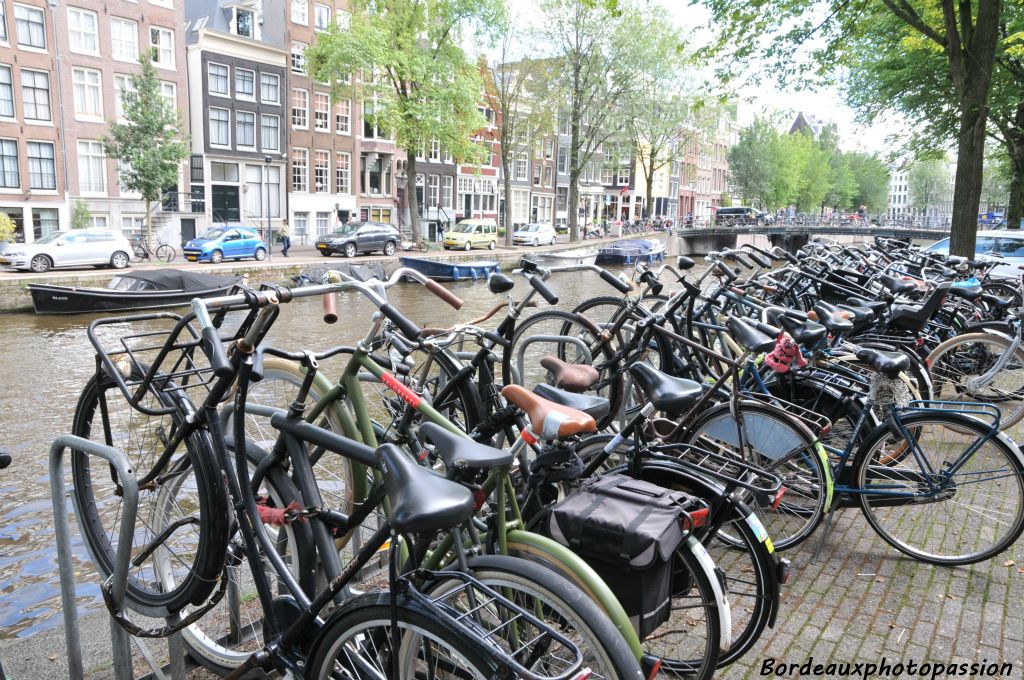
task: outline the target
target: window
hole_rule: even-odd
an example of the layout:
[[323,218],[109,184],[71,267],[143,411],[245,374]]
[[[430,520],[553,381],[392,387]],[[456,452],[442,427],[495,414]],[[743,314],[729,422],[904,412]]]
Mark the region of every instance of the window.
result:
[[541,182],[541,178],[542,166],[538,163],[534,163],[533,182],[533,186],[540,186]]
[[239,182],[238,165],[234,163],[211,162],[210,167],[211,181],[228,182]]
[[171,109],[177,109],[176,82],[161,81],[160,86],[160,95]]
[[213,108],[209,108],[210,145],[230,146],[229,113],[227,109]]
[[545,166],[543,172],[544,186],[549,187],[553,186],[553,168],[550,166]]
[[516,181],[526,181],[528,178],[528,158],[527,153],[522,152],[516,156],[514,163],[514,169],[513,176]]
[[335,115],[336,123],[336,132],[339,134],[351,134],[351,99],[343,99],[336,104],[336,111]]
[[84,140],[78,140],[78,169],[79,187],[82,192],[90,192],[103,193],[106,188],[106,169],[102,143],[98,141]]
[[261,102],[275,104],[279,103],[279,76],[275,74],[260,73],[261,87]]
[[558,133],[561,135],[569,135],[569,115],[565,112],[559,112],[557,118]]
[[0,187],[5,188],[20,188],[19,160],[17,142],[10,139],[0,139]]
[[279,120],[278,116],[264,114],[261,117],[261,148],[265,151],[277,151],[280,149]]
[[24,117],[29,120],[51,121],[49,84],[49,78],[46,72],[29,71],[22,69],[21,74]]
[[174,33],[169,29],[157,27],[150,27],[151,45],[154,49],[153,54],[153,62],[162,68],[173,69],[175,64],[174,51]]
[[271,217],[280,217],[281,199],[281,168],[277,166],[269,166],[267,169],[267,183],[270,206],[269,211]]
[[348,153],[337,153],[336,180],[336,185],[335,192],[341,194],[351,194],[351,155]]
[[441,145],[439,139],[432,139],[431,142],[430,156],[430,160],[439,161],[441,157]]
[[315,214],[316,224],[315,222],[316,230],[316,235],[321,236],[325,235],[328,233],[330,225],[330,219],[331,213],[327,212],[317,212]]
[[236,98],[251,100],[255,100],[255,73],[250,70],[236,68],[235,73],[235,94]]
[[292,102],[292,124],[294,128],[300,128],[304,129],[308,127],[308,91],[300,89],[293,89]]
[[544,155],[545,159],[550,160],[553,158],[554,150],[554,144],[553,139],[547,138],[544,142]]
[[305,57],[304,53],[306,46],[304,43],[293,42],[291,49],[291,68],[292,72],[303,74],[305,73]]
[[436,208],[439,204],[439,198],[440,176],[432,174],[428,176],[428,185],[427,202],[426,207],[432,207]]
[[318,31],[327,31],[330,24],[331,18],[331,9],[329,6],[320,4],[314,4],[314,28]]
[[365,175],[368,179],[368,185],[361,187],[362,193],[376,195],[390,195],[391,191],[391,175],[392,169],[390,160],[385,160],[384,156],[380,154],[373,154],[377,157],[371,162],[368,162],[367,154],[363,154],[361,160]]
[[111,21],[111,43],[113,60],[132,62],[138,62],[138,31],[136,22],[114,17]]
[[134,236],[140,235],[145,227],[145,217],[142,215],[123,215],[121,219],[121,233],[131,239]]
[[246,185],[244,189],[246,205],[246,213],[251,217],[263,217],[263,210],[264,200],[262,188],[262,167],[258,165],[246,165]]
[[330,155],[329,151],[323,150],[317,150],[315,153],[315,165],[314,169],[315,189],[316,193],[329,193],[330,189],[329,181],[330,165]]
[[557,172],[560,174],[564,174],[568,173],[568,149],[565,147],[559,147],[557,155]]
[[308,213],[304,212],[300,213],[296,212],[294,216],[295,236],[300,237],[305,236],[308,232]]
[[602,167],[601,183],[606,185],[610,185],[614,183],[613,170],[611,166],[607,164]]
[[73,72],[73,88],[74,108],[76,116],[102,118],[101,83],[101,75],[99,71],[75,68]]
[[96,13],[82,9],[68,7],[68,27],[70,42],[70,50],[75,53],[92,54],[98,54],[98,18]]
[[30,141],[26,143],[29,178],[29,186],[33,189],[52,190],[56,189],[56,181],[54,144],[46,142],[34,142]]
[[119,119],[124,118],[124,99],[126,92],[134,90],[131,77],[127,75],[119,74],[114,74],[113,78],[115,99],[114,98],[115,112],[115,116]]
[[208,66],[208,91],[213,94],[229,96],[229,67],[225,65],[210,63]]
[[5,117],[15,117],[13,90],[12,70],[10,66],[0,66],[0,116]]
[[240,36],[251,38],[255,37],[254,34],[254,15],[252,11],[236,8],[235,27],[235,33]]
[[449,176],[445,176],[443,179],[442,196],[442,206],[449,209],[453,208],[453,177]]
[[366,138],[388,138],[386,130],[377,124],[375,117],[375,110],[373,100],[363,101],[363,136]]
[[7,43],[8,41],[8,37],[6,21],[6,10],[5,3],[0,0],[0,42]]
[[291,22],[302,24],[308,26],[308,0],[291,0]]
[[255,146],[255,113],[244,111],[235,111],[236,125],[235,133],[236,137],[236,146],[254,148]]
[[108,215],[104,214],[92,214],[89,219],[86,225],[86,228],[91,229],[102,229],[104,230],[108,228]]
[[314,122],[316,131],[326,132],[330,132],[330,102],[328,94],[318,92],[314,94]]
[[619,168],[618,174],[618,178],[617,182],[621,185],[629,185],[629,176],[630,178],[629,167],[623,166]]
[[296,192],[308,192],[308,149],[296,148],[292,150],[292,190]]
[[511,211],[513,223],[523,223],[529,221],[529,190],[525,189],[512,189],[512,202]]
[[20,46],[46,50],[45,24],[43,9],[21,5],[14,5],[14,14],[16,25],[16,31],[17,41]]

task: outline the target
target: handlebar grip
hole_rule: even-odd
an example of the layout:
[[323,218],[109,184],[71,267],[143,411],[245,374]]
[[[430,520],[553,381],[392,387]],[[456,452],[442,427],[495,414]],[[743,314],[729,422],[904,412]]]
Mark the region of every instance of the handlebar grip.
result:
[[456,295],[444,287],[434,280],[428,280],[425,285],[425,288],[438,297],[443,300],[453,308],[458,311],[463,305],[464,301]]
[[766,268],[770,267],[770,261],[765,257],[761,254],[756,252],[749,252],[745,253],[746,257],[758,264],[762,268]]
[[787,251],[781,248],[776,248],[775,252],[788,261],[793,264],[797,264],[799,262],[798,258]]
[[602,269],[600,272],[600,277],[607,283],[622,293],[628,293],[632,287],[626,282],[621,280],[610,271]]
[[216,328],[212,326],[207,326],[202,329],[202,348],[209,360],[215,376],[218,378],[224,378],[229,377],[233,374],[234,370],[228,358],[221,341]]
[[530,284],[550,305],[557,305],[559,301],[558,295],[547,286],[545,282],[535,275],[529,277]]
[[512,342],[501,335],[493,331],[483,331],[483,337],[502,347],[508,347]]
[[324,293],[322,297],[323,305],[323,319],[325,323],[332,324],[337,323],[338,317],[336,307],[336,295],[333,291],[328,293]]
[[380,308],[381,312],[397,326],[405,337],[411,340],[417,340],[421,333],[420,328],[403,314],[399,310],[389,303],[384,303]]
[[733,270],[724,263],[724,262],[720,260],[715,262],[715,267],[721,274],[727,278],[730,282],[738,278],[738,273]]

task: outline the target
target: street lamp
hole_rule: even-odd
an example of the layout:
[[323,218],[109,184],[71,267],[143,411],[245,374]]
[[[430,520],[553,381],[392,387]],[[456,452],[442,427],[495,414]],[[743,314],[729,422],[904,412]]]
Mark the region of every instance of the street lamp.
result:
[[264,179],[264,184],[267,188],[267,210],[266,214],[267,232],[268,260],[272,260],[273,244],[273,240],[271,222],[271,201],[269,177],[270,166],[273,160],[270,155],[265,155],[264,160],[265,164]]

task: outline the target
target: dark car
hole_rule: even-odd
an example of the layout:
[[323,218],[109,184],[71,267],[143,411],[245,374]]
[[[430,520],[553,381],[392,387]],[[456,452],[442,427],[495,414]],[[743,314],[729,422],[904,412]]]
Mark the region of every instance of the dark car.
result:
[[715,216],[715,223],[721,226],[747,226],[752,225],[763,226],[773,221],[772,217],[756,209],[749,207],[724,207],[718,209]]
[[383,223],[366,221],[368,222],[352,222],[338,228],[332,233],[322,236],[316,242],[316,247],[324,257],[328,257],[335,253],[339,253],[352,258],[358,253],[368,253],[376,251],[380,251],[389,256],[396,252],[400,243],[400,233],[393,225]]

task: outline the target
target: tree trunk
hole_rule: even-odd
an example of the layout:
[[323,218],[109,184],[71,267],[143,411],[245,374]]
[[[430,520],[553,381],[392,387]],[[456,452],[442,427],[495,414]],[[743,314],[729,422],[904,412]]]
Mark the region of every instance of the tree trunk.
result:
[[646,203],[644,212],[647,218],[654,218],[653,211],[653,169],[649,172],[645,172],[646,188]]
[[1014,229],[1020,228],[1024,198],[1024,139],[1017,139],[1011,154],[1011,178],[1009,190],[1009,199],[1006,212],[1007,228]]
[[512,208],[511,203],[511,180],[510,176],[511,162],[507,154],[503,151],[501,163],[502,163],[504,196],[503,217],[505,232],[504,244],[508,247],[513,247],[513,242]]
[[405,202],[408,210],[411,235],[411,241],[417,244],[422,238],[420,232],[420,223],[418,211],[418,202],[416,192],[416,151],[411,149],[407,151],[406,193]]
[[985,148],[985,130],[988,110],[984,103],[988,95],[984,96],[979,103],[964,104],[961,121],[957,152],[958,156],[954,187],[954,195],[949,254],[972,258],[975,254],[976,235],[983,180],[983,168]]
[[150,261],[155,260],[155,244],[152,237],[152,203],[149,199],[145,199],[146,221],[146,242],[150,251]]
[[[568,224],[570,241],[574,242],[580,239],[578,220],[578,183],[582,168],[580,160],[580,125],[579,118],[576,112],[571,112],[570,156],[570,182],[567,200]],[[579,101],[574,98],[574,105]]]

